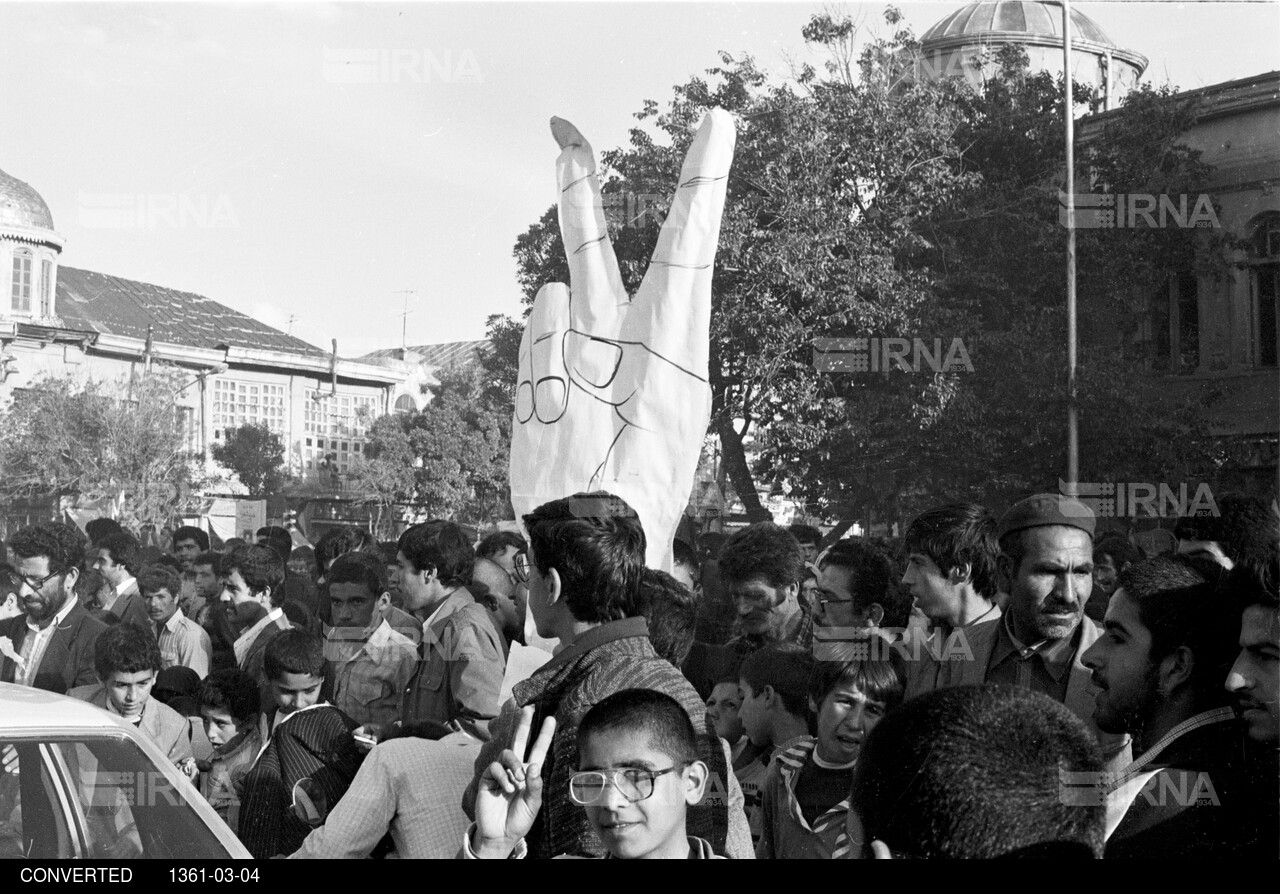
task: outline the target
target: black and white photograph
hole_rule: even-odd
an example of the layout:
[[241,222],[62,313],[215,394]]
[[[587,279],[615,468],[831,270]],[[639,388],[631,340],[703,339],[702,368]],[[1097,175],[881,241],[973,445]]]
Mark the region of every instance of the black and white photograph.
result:
[[[351,883],[280,859],[1216,860],[1280,859],[1280,3],[1273,0],[1001,0],[580,2],[48,2],[0,0],[0,855],[9,884],[282,885]],[[371,883],[412,882],[389,865]]]

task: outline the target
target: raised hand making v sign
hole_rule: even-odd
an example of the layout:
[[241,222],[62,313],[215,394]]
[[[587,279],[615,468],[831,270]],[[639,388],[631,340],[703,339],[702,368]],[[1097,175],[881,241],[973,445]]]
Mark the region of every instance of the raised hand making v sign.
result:
[[502,752],[497,761],[492,762],[481,776],[475,806],[475,826],[470,845],[475,856],[482,859],[507,859],[532,827],[542,803],[542,765],[553,740],[556,722],[551,715],[545,719],[526,759],[525,754],[532,728],[535,708],[531,705],[523,708],[511,748]]
[[735,139],[732,116],[719,109],[707,113],[685,158],[675,194],[647,272],[634,297],[626,294],[607,229],[593,149],[571,123],[553,117],[552,132],[562,150],[557,162],[560,226],[570,268],[570,285],[547,283],[538,293],[521,342],[511,450],[511,490],[517,519],[545,502],[583,491],[606,490],[624,498],[640,515],[648,543],[647,564],[669,568],[673,533],[688,500],[709,417],[711,395],[707,380],[712,274]]

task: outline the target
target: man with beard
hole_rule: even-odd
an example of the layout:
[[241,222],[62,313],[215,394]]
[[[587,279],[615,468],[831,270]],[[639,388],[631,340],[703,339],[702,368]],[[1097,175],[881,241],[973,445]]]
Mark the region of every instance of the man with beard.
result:
[[996,532],[1001,551],[997,566],[1000,588],[1010,596],[1004,616],[967,627],[966,651],[951,658],[932,681],[926,681],[913,695],[937,688],[988,683],[1019,686],[1041,692],[1057,700],[1090,725],[1098,739],[1109,769],[1122,769],[1132,758],[1127,735],[1107,733],[1094,726],[1090,670],[1079,659],[1102,633],[1082,612],[1091,592],[1094,516],[1089,508],[1073,498],[1052,494],[1036,494],[1013,505],[999,520]]
[[766,645],[779,642],[794,642],[807,649],[813,642],[814,617],[802,609],[799,599],[800,585],[806,571],[800,544],[786,528],[762,521],[735,532],[724,545],[719,557],[716,576],[726,598],[731,602],[736,614],[735,635],[723,646],[698,640],[681,670],[702,697],[706,697],[720,679],[735,676],[744,659]]
[[1270,558],[1255,569],[1239,564],[1228,573],[1228,588],[1242,610],[1238,640],[1239,652],[1224,683],[1245,726],[1252,784],[1250,790],[1258,795],[1256,812],[1248,820],[1257,831],[1257,855],[1275,858],[1280,837],[1280,800],[1276,797],[1280,764],[1280,606],[1277,585],[1280,575],[1280,559],[1273,548]]
[[1239,816],[1246,798],[1241,728],[1222,683],[1236,654],[1241,610],[1218,592],[1220,569],[1210,561],[1159,557],[1127,568],[1107,609],[1104,634],[1082,656],[1097,688],[1094,720],[1106,732],[1132,734],[1138,756],[1117,778],[1107,780],[1108,858],[1227,856],[1251,846]]
[[107,626],[90,616],[73,592],[84,556],[84,545],[79,532],[64,524],[54,522],[33,526],[19,531],[8,544],[15,556],[21,584],[19,591],[23,613],[0,623],[0,680],[60,693],[72,688],[97,682],[94,663],[94,647],[97,638]]
[[770,642],[793,642],[807,648],[812,639],[813,618],[801,610],[798,596],[805,569],[801,546],[788,530],[770,522],[759,522],[734,533],[724,546],[719,559],[719,573],[725,590],[736,608],[739,634],[728,642],[741,659]]

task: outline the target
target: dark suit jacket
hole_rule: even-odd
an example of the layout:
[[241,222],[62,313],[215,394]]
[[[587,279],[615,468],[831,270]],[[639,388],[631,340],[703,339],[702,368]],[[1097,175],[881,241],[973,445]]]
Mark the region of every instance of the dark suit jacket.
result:
[[[1240,722],[1230,716],[1185,733],[1167,746],[1147,768],[1159,771],[1138,794],[1106,845],[1105,858],[1185,859],[1266,854],[1275,857],[1275,838],[1263,834],[1258,821],[1258,793],[1246,774],[1246,739]],[[1273,774],[1269,801],[1275,801],[1275,778]]]
[[145,603],[139,592],[136,579],[127,590],[117,598],[109,611],[120,619],[121,623],[131,624],[142,629],[146,630],[154,636],[154,626],[149,617]]
[[[89,615],[82,605],[77,602],[51,637],[36,674],[32,687],[62,694],[72,688],[97,682],[94,666],[94,645],[98,636],[107,629],[106,625]],[[28,631],[25,613],[0,622],[0,636],[7,637],[12,641],[14,651],[20,653]],[[11,659],[0,657],[0,682],[15,682],[16,666]]]

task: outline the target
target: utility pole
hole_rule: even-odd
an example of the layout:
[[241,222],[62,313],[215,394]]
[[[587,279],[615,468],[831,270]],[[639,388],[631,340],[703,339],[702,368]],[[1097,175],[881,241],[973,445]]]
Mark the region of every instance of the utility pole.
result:
[[411,312],[408,306],[410,296],[416,295],[416,290],[407,289],[398,291],[392,294],[400,294],[404,296],[404,310],[400,316],[402,317],[402,351],[401,360],[405,359],[407,348],[407,317]]
[[1067,484],[1074,486],[1079,481],[1079,443],[1076,368],[1077,358],[1076,251],[1074,172],[1074,139],[1070,0],[1062,0],[1063,21],[1065,102],[1066,203],[1067,247],[1067,396],[1068,403],[1067,452]]

